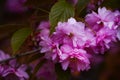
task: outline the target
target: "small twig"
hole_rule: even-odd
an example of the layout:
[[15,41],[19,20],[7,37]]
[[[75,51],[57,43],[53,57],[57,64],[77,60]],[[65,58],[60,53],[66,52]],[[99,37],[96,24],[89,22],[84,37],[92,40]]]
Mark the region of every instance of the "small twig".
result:
[[0,28],[7,26],[24,26],[24,24],[16,24],[12,23],[14,24],[6,24],[0,25]]
[[29,55],[38,51],[40,51],[40,48],[37,49],[33,50],[32,50],[25,53],[17,54],[11,57],[0,61],[0,65],[2,63],[4,63],[11,60],[24,56]]
[[49,11],[46,10],[41,8],[33,7],[31,8],[36,9],[46,13],[49,14]]

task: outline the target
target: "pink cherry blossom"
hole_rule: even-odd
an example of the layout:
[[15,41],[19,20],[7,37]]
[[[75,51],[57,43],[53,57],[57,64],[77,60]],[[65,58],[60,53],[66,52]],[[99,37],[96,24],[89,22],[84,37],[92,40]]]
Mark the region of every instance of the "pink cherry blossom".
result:
[[104,7],[102,8],[98,8],[98,13],[94,12],[92,12],[92,13],[87,15],[85,19],[85,21],[86,21],[88,25],[96,31],[97,29],[97,31],[103,27],[107,27],[111,29],[115,29],[117,27],[114,25],[115,21],[114,23],[115,17],[115,16],[113,12],[109,10],[108,10]]
[[59,22],[57,27],[56,28],[56,32],[53,33],[57,36],[54,37],[57,37],[59,35],[63,35],[61,37],[59,36],[60,39],[58,40],[61,41],[63,40],[63,43],[68,44],[70,44],[74,46],[75,47],[85,47],[86,44],[93,45],[94,43],[94,35],[90,30],[85,28],[85,24],[81,22],[77,22],[74,18],[70,18],[69,20],[68,18],[68,22],[62,22],[64,23]]
[[71,68],[72,71],[79,71],[88,70],[90,68],[90,64],[89,60],[88,56],[89,57],[86,51],[82,49],[74,48],[73,48],[68,45],[63,45],[60,50],[62,52],[59,54],[60,58],[60,62],[62,65],[62,67],[65,71],[68,67]]
[[117,39],[116,34],[116,30],[112,30],[108,28],[103,28],[99,30],[96,34],[96,49],[95,47],[96,51],[98,50],[98,52],[95,53],[103,53],[108,49],[110,49],[110,43],[112,42],[116,42],[116,37]]
[[118,31],[119,25],[119,15],[120,15],[119,11],[111,12],[113,11],[108,10],[104,7],[102,8],[98,8],[98,13],[92,12],[92,13],[87,15],[85,21],[86,21],[88,25],[86,26],[95,32],[95,36],[96,46],[92,46],[96,54],[97,53],[103,53],[107,50],[110,49],[110,43],[112,42],[116,42],[117,37],[119,40],[119,29]]
[[[24,65],[18,66],[17,67],[18,63],[15,61],[17,60],[12,60],[8,62],[8,64],[3,63],[5,64],[0,64],[0,72],[1,78],[2,76],[5,80],[17,80],[15,79],[24,80],[29,78],[29,77],[25,70],[28,68]],[[3,51],[0,51],[0,56],[1,54],[0,59],[0,60],[4,60],[9,58],[10,57],[7,53],[6,55]],[[11,78],[12,75],[12,79]]]
[[[55,32],[52,32],[54,33],[50,35],[52,36],[47,36],[47,35],[43,37],[44,36],[40,36],[41,40],[39,43],[40,46],[42,47],[41,52],[48,56],[49,57],[51,57],[54,62],[56,62],[61,63],[64,70],[66,70],[68,67],[71,68],[71,71],[76,71],[76,70],[78,71],[85,70],[89,69],[90,65],[89,67],[90,62],[89,61],[87,52],[84,49],[84,47],[94,46],[95,44],[95,40],[93,39],[95,39],[93,34],[90,30],[85,28],[85,24],[81,22],[77,22],[74,18],[69,18],[67,22],[59,22],[56,28]],[[63,45],[68,45],[70,46],[65,49],[67,49],[66,51],[68,52],[64,52],[64,50],[66,46]],[[76,59],[75,63],[74,63],[70,60],[75,59]],[[68,63],[64,64],[67,60]],[[77,66],[72,66],[73,64]],[[40,33],[39,35],[41,35]]]
[[116,28],[120,26],[120,12],[119,11],[115,11],[114,13],[115,17],[115,24]]
[[[45,53],[45,57],[52,60],[56,63],[60,63],[62,66],[63,70],[67,70],[69,67],[71,70],[72,71],[79,71],[88,70],[90,67],[90,57],[94,54],[99,53],[103,53],[109,49],[110,49],[111,43],[117,41],[117,37],[119,40],[119,35],[118,31],[119,26],[118,25],[119,21],[117,16],[120,14],[117,12],[113,12],[109,10],[108,10],[104,7],[98,9],[98,13],[92,12],[94,13],[89,14],[86,16],[86,20],[87,24],[84,24],[86,23],[76,21],[74,18],[69,18],[67,22],[58,22],[58,24],[56,27],[54,32],[50,35],[49,29],[50,31],[50,25],[48,25],[48,23],[46,28],[46,23],[41,23],[39,27],[39,29],[42,31],[38,34],[39,44],[40,48],[41,46],[41,53]],[[47,28],[47,32],[45,31]]]
[[9,64],[11,67],[11,69],[9,71],[10,73],[16,75],[20,80],[24,80],[29,78],[28,74],[25,72],[27,68],[27,66],[23,64],[19,66],[18,67],[19,64],[15,61],[17,60],[13,60],[9,62]]
[[36,36],[37,41],[38,41],[43,37],[48,37],[50,32],[49,30],[50,28],[50,23],[47,21],[42,21],[38,27],[37,30],[40,32],[39,35]]

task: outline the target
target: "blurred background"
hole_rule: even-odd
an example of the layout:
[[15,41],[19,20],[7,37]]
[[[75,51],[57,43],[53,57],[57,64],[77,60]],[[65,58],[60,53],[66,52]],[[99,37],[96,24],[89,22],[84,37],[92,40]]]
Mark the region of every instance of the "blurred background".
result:
[[[37,27],[40,22],[40,21],[44,20],[48,20],[49,13],[52,6],[57,0],[22,0],[0,0],[0,49],[6,52],[12,54],[11,43],[11,37],[15,31],[19,30],[20,28],[27,27],[31,27],[34,29]],[[89,71],[85,71],[81,73],[73,73],[73,75],[71,78],[71,80],[120,80],[120,42],[116,42],[118,43],[114,43],[109,51],[106,52],[106,54],[97,56],[93,60],[94,62],[92,67]],[[113,5],[112,7],[115,9],[120,9],[120,0],[114,0]],[[91,2],[96,2],[99,0],[91,0]],[[27,44],[26,49],[30,48]],[[110,0],[105,0],[109,2]],[[115,3],[117,4],[114,4]],[[84,14],[84,11],[83,12]]]

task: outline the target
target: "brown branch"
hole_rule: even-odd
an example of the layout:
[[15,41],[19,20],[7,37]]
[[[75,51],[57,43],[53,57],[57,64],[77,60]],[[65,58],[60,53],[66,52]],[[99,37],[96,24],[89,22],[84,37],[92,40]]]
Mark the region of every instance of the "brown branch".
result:
[[11,57],[0,61],[0,64],[4,63],[11,60],[24,56],[26,56],[34,53],[38,51],[40,51],[41,48],[40,48],[26,52],[25,53],[17,54]]

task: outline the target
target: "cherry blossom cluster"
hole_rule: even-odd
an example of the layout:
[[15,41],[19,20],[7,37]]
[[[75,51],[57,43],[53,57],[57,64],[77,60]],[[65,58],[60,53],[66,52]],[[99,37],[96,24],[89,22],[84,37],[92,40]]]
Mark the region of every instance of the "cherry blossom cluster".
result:
[[[26,65],[20,65],[15,61],[17,60],[12,60],[6,63],[0,64],[0,79],[5,80],[25,80],[29,78],[28,74],[26,73],[28,72],[25,72],[27,68]],[[2,51],[0,51],[0,61],[10,58],[11,57],[7,54],[6,54]]]
[[90,69],[91,59],[93,54],[102,54],[106,51],[110,49],[110,47],[111,43],[116,42],[119,40],[120,40],[120,33],[119,29],[120,23],[120,13],[119,11],[115,11],[113,12],[109,10],[108,10],[104,7],[102,8],[98,8],[98,12],[97,13],[93,11],[92,13],[86,15],[84,24],[83,22],[79,22],[77,21],[73,18],[68,19],[68,21],[66,22],[59,22],[55,29],[55,30],[51,35],[50,32],[50,23],[48,22],[41,22],[41,23],[38,28],[40,31],[40,32],[37,36],[37,40],[39,41],[39,45],[42,48],[40,52],[43,53],[45,53],[45,57],[48,59],[52,59],[54,63],[60,63],[63,69],[63,70],[67,70],[69,67],[71,70],[72,71],[82,71]]

